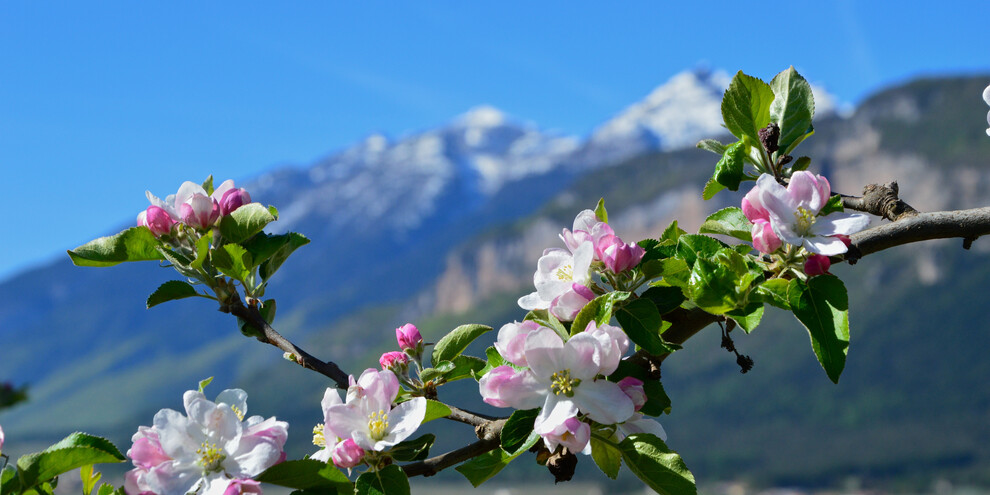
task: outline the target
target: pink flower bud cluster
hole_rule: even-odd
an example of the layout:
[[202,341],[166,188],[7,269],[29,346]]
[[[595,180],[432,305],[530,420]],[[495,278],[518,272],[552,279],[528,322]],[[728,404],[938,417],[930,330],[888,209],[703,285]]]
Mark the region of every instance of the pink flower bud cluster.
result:
[[591,242],[594,248],[595,259],[604,263],[608,270],[617,274],[635,267],[645,254],[645,250],[636,244],[626,244],[618,237],[607,223],[599,220],[593,211],[589,209],[579,213],[573,222],[573,231],[565,228],[560,236],[561,239],[573,254],[583,242]]
[[181,223],[200,230],[204,230],[213,227],[222,216],[228,215],[242,206],[251,202],[250,194],[244,188],[235,188],[233,180],[226,180],[208,196],[203,186],[187,181],[183,183],[176,194],[170,195],[163,200],[155,196],[148,191],[146,195],[151,205],[137,216],[137,224],[148,228],[157,236],[168,234],[176,224]]

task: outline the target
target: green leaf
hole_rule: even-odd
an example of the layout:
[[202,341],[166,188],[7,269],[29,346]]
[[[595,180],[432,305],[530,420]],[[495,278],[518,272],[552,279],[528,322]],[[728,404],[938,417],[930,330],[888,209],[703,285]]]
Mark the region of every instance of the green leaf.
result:
[[513,460],[541,440],[540,436],[534,432],[530,434],[526,441],[514,452],[508,453],[501,448],[496,449],[468,460],[454,469],[459,472],[476,488],[499,472]]
[[675,219],[669,226],[665,228],[660,238],[660,242],[667,241],[671,241],[675,242],[678,241],[679,237],[687,233],[677,225],[679,224]]
[[791,165],[790,169],[791,173],[808,169],[811,163],[811,159],[806,156],[801,156]]
[[789,285],[789,281],[784,279],[775,278],[766,281],[759,285],[756,290],[758,295],[767,303],[785,310],[790,310],[787,293]]
[[229,243],[240,243],[250,238],[261,231],[265,226],[276,218],[270,211],[259,203],[251,203],[240,207],[230,214],[221,218],[219,225],[220,232],[224,240]]
[[699,141],[696,145],[697,148],[709,151],[719,155],[724,155],[727,146],[714,139],[706,139]]
[[834,212],[840,212],[844,211],[842,196],[838,195],[832,195],[825,204],[820,211],[817,216],[824,216]]
[[758,131],[766,126],[771,120],[770,111],[771,104],[774,99],[774,93],[770,86],[761,80],[739,71],[732,80],[722,99],[721,110],[725,124],[729,131],[738,138],[748,137],[755,143],[760,143]]
[[703,189],[702,194],[702,198],[707,201],[713,198],[720,191],[725,189],[725,186],[716,181],[714,177],[711,177],[707,182]]
[[608,216],[607,211],[605,207],[604,198],[600,198],[600,199],[594,211],[596,216],[599,221],[607,223],[608,221]]
[[764,306],[762,302],[754,302],[741,309],[737,309],[727,312],[726,315],[730,317],[747,333],[749,333],[758,326],[764,313]]
[[688,266],[693,266],[697,258],[708,258],[713,256],[720,250],[728,245],[716,239],[707,236],[694,234],[681,235],[678,240],[677,251],[677,257],[685,260]]
[[96,495],[112,495],[116,492],[121,495],[125,495],[125,493],[122,486],[120,490],[115,490],[114,486],[106,483],[103,483],[99,488]]
[[621,466],[622,452],[613,443],[602,440],[594,435],[590,438],[591,446],[591,456],[595,463],[604,474],[613,480],[617,478]]
[[102,476],[100,472],[94,470],[94,465],[88,465],[80,468],[80,476],[82,483],[82,491],[84,495],[90,495]]
[[421,424],[441,418],[445,417],[450,415],[452,411],[448,406],[441,402],[431,399],[427,399],[427,404],[425,416]]
[[428,457],[430,449],[434,443],[436,437],[432,434],[425,434],[417,438],[404,441],[392,447],[389,451],[390,455],[396,460],[402,462],[407,462],[423,460]]
[[482,359],[472,356],[461,355],[448,362],[453,363],[453,368],[443,374],[443,378],[448,382],[456,381],[457,380],[472,377],[486,366],[486,361]]
[[815,108],[811,85],[791,66],[778,74],[771,80],[770,85],[775,97],[769,109],[771,120],[777,123],[780,129],[780,136],[778,141],[780,150],[792,150],[794,143],[810,132]]
[[31,488],[61,474],[83,466],[100,463],[115,463],[122,462],[126,459],[115,446],[107,440],[99,437],[77,432],[72,434],[44,451],[20,457],[17,461],[18,474],[23,488]]
[[342,472],[331,464],[312,459],[286,461],[273,465],[254,478],[258,481],[297,490],[310,490],[317,493],[333,493],[333,490],[340,493],[350,495],[353,491],[353,485]]
[[295,250],[309,243],[311,241],[301,234],[291,232],[286,234],[276,235],[270,235],[262,233],[253,237],[249,241],[244,243],[245,248],[252,252],[256,263],[260,263],[259,274],[263,280],[268,280],[282,265]]
[[830,275],[811,277],[807,282],[795,279],[790,282],[788,290],[788,301],[792,311],[800,322],[807,328],[815,354],[830,379],[837,384],[844,366],[849,344],[848,309],[848,299],[845,287],[837,277]]
[[533,432],[535,419],[540,412],[539,408],[527,410],[517,410],[513,412],[507,420],[502,429],[500,438],[502,448],[507,452],[515,452],[525,443]]
[[202,184],[202,188],[206,191],[206,195],[208,196],[213,194],[214,190],[213,178],[212,173]]
[[547,309],[540,309],[538,310],[532,310],[525,316],[524,320],[534,321],[542,326],[555,330],[562,338],[566,338],[569,334],[569,330],[552,314]]
[[477,324],[468,324],[459,326],[443,337],[435,344],[431,357],[431,363],[437,363],[444,361],[448,361],[461,354],[468,346],[472,342],[478,337],[492,330],[489,326]]
[[748,242],[752,242],[752,225],[739,207],[729,207],[717,211],[709,216],[699,228],[699,233],[716,234],[728,235],[735,238]]
[[721,159],[717,162],[713,178],[719,184],[732,191],[738,190],[740,183],[744,177],[744,166],[749,147],[747,143],[741,140],[729,146]]
[[486,349],[487,365],[474,375],[479,379],[490,371],[490,370],[499,366],[508,365],[512,365],[503,358],[494,346],[491,346]]
[[640,298],[627,303],[616,312],[615,317],[625,332],[632,341],[651,354],[658,355],[672,353],[674,349],[663,342],[660,336],[664,326],[664,322],[656,306],[652,301]]
[[168,301],[192,297],[201,296],[192,285],[186,282],[174,280],[166,282],[161,285],[147,298],[146,307],[149,308]]
[[393,464],[377,471],[367,472],[358,477],[355,486],[355,495],[410,495],[410,488],[407,476],[398,465]]
[[697,493],[694,476],[687,468],[682,459],[677,453],[669,449],[662,440],[651,434],[635,434],[627,437],[619,444],[623,458],[630,470],[650,488],[663,495],[689,495]]
[[195,259],[190,263],[190,267],[196,269],[200,269],[208,257],[213,237],[213,230],[209,230],[196,241],[196,245],[197,253]]
[[132,227],[117,234],[96,239],[67,252],[75,266],[103,267],[116,265],[122,262],[158,260],[165,259],[158,249],[162,244],[147,227]]
[[632,293],[620,291],[615,291],[599,296],[587,303],[575,317],[570,330],[572,336],[584,331],[590,322],[595,322],[597,326],[608,323],[612,317],[613,306],[618,302],[628,299]]
[[676,258],[669,258],[661,261],[663,266],[662,270],[663,278],[660,282],[664,285],[677,287],[683,289],[687,287],[687,282],[690,276],[691,270],[688,264],[684,259]]
[[243,283],[251,273],[254,266],[251,254],[241,246],[237,244],[226,244],[221,247],[213,250],[211,257],[214,267],[224,274]]
[[198,392],[203,393],[206,387],[213,381],[214,377],[212,376],[202,380],[198,383]]
[[5,495],[15,493],[19,494],[24,492],[20,487],[20,481],[16,476],[16,470],[5,462],[0,462],[0,465],[5,465],[0,473],[0,494]]
[[641,295],[641,299],[646,299],[654,303],[659,314],[663,315],[677,308],[686,300],[682,290],[678,287],[652,287],[647,290]]
[[735,272],[729,268],[711,259],[699,258],[694,264],[688,282],[686,294],[698,307],[712,314],[723,314],[738,307],[739,301],[736,289],[737,283],[737,277]]

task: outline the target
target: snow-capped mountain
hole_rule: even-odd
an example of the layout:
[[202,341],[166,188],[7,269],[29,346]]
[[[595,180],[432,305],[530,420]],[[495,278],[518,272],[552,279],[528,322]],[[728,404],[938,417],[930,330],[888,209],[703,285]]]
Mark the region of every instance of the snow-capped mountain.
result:
[[[307,170],[283,170],[261,177],[256,188],[259,196],[282,205],[279,228],[290,229],[303,218],[315,215],[326,218],[331,226],[340,228],[374,224],[376,229],[386,226],[399,231],[413,230],[438,211],[444,198],[455,201],[460,209],[472,209],[499,191],[506,183],[550,171],[579,146],[576,138],[544,132],[533,126],[516,123],[492,106],[479,106],[458,117],[442,128],[414,134],[394,141],[375,133],[351,148],[322,160]],[[297,186],[287,191],[286,181]]]

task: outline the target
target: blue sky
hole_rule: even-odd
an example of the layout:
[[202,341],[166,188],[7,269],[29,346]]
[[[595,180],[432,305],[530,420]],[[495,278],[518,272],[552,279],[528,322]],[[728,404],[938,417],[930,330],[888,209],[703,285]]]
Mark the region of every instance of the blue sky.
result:
[[831,2],[461,2],[4,2],[0,5],[0,156],[9,213],[0,248],[0,280],[63,255],[66,250],[131,221],[146,206],[145,189],[164,197],[185,180],[200,181],[211,173],[220,178],[247,179],[278,165],[305,165],[377,131],[392,136],[439,125],[474,106],[489,103],[519,119],[570,134],[583,135],[672,76],[698,64],[767,78],[790,65],[846,103],[854,103],[881,87],[923,75],[990,73],[990,1],[872,2],[846,0]]

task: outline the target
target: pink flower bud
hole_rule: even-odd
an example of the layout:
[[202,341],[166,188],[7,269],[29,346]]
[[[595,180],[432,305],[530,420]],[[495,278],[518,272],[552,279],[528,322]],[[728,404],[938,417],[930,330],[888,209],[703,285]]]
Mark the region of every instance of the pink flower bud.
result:
[[242,188],[235,189],[230,189],[224,192],[219,202],[220,214],[223,216],[228,215],[240,207],[251,202],[251,198],[248,192]]
[[525,378],[524,373],[518,373],[510,366],[504,365],[493,368],[479,380],[479,389],[484,402],[496,407],[510,407],[511,398],[513,393],[513,388],[521,388],[519,386]]
[[754,248],[763,253],[771,254],[781,247],[782,242],[772,230],[770,222],[763,220],[757,220],[753,225],[752,235]]
[[145,469],[150,469],[164,462],[173,460],[164,451],[161,445],[158,432],[152,428],[141,426],[138,430],[132,437],[133,446],[127,451],[127,455],[131,458],[135,466]]
[[827,256],[816,254],[812,254],[807,259],[804,266],[805,273],[810,277],[828,273],[831,263],[829,257]]
[[262,495],[262,489],[259,482],[252,479],[235,479],[230,481],[223,495],[238,495],[253,494]]
[[524,367],[528,366],[525,357],[525,342],[527,337],[530,333],[539,329],[540,325],[533,321],[527,320],[522,322],[514,322],[503,325],[500,329],[494,346],[501,356],[510,362],[518,366]]
[[572,288],[554,299],[550,304],[549,311],[557,318],[561,321],[573,321],[577,315],[591,300],[595,299],[595,295],[593,291],[582,284],[572,283]]
[[392,369],[393,371],[397,371],[406,368],[409,362],[409,357],[404,352],[398,351],[390,351],[392,352],[387,352],[381,355],[379,362],[383,370],[388,369]]
[[639,264],[645,254],[645,249],[636,244],[627,244],[623,242],[621,238],[613,235],[605,235],[600,239],[596,245],[596,253],[598,257],[606,266],[610,271],[617,274],[630,269]]
[[633,377],[626,377],[617,382],[617,383],[621,390],[632,399],[634,406],[634,410],[638,412],[647,401],[647,397],[645,391],[642,381]]
[[4,442],[5,437],[4,434],[2,427],[0,427],[0,453],[2,453],[2,450]]
[[408,323],[396,329],[396,339],[401,350],[416,350],[422,346],[423,339],[419,331],[416,326],[410,323]]
[[741,208],[744,214],[750,222],[756,223],[758,220],[769,221],[769,213],[763,206],[759,198],[760,194],[760,189],[754,186],[745,196],[742,201]]
[[340,468],[353,468],[361,463],[366,452],[352,439],[349,438],[338,443],[331,456],[334,465]]
[[143,226],[149,228],[156,237],[169,233],[175,222],[165,209],[157,206],[149,206],[145,211],[140,213],[137,218],[137,222],[139,226]]
[[182,222],[192,227],[199,229],[206,229],[212,227],[220,215],[219,206],[216,201],[204,195],[198,194],[194,194],[187,202],[183,203],[179,207],[179,214]]

